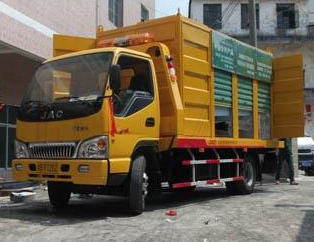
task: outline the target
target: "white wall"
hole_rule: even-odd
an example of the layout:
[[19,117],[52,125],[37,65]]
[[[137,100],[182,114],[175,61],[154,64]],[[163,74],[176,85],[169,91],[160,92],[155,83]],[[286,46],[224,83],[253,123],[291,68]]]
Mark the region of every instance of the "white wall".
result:
[[[295,29],[291,29],[287,31],[287,35],[298,35],[303,36],[307,34],[307,27],[309,20],[309,16],[308,12],[309,2],[311,2],[311,6],[314,10],[314,5],[313,1],[303,0],[299,1],[293,0],[278,0],[274,1],[270,0],[266,1],[259,0],[255,3],[259,3],[260,13],[260,29],[258,30],[258,34],[267,36],[270,35],[272,36],[277,34],[277,22],[276,3],[296,3],[295,8],[299,10],[299,28]],[[241,29],[241,3],[248,3],[248,1],[239,1],[229,14],[226,10],[231,1],[229,0],[193,0],[191,7],[191,17],[196,20],[202,23],[203,21],[203,4],[209,4],[222,3],[222,11],[223,15],[222,20],[222,29],[221,31],[231,35],[247,35],[249,31],[245,29]],[[314,21],[314,15],[312,16]]]
[[[85,37],[94,37],[96,33],[96,0],[4,0],[0,0],[0,33],[0,42],[34,55],[34,58],[43,59],[51,57],[52,53],[52,37],[53,33],[82,36]],[[141,2],[149,11],[150,18],[155,18],[155,0],[124,0],[124,26],[134,24],[140,21],[141,17]],[[104,25],[105,29],[111,29],[116,27],[108,20],[108,0],[98,0],[99,4],[98,12],[99,16],[99,24]]]

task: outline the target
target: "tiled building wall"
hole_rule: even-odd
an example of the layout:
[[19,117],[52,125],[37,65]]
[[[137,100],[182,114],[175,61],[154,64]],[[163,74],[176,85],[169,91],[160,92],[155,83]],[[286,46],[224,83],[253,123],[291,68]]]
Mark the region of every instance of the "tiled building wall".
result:
[[[90,37],[95,36],[96,30],[96,0],[43,0],[0,0],[0,8],[4,8],[4,4],[18,13],[30,18],[49,29],[48,33],[43,33],[38,30],[38,26],[34,24],[27,25],[23,18],[20,20],[8,15],[8,11],[4,13],[0,11],[0,43],[3,42],[40,58],[50,58],[52,51],[52,36],[50,32],[55,32],[60,34],[75,35]],[[134,24],[140,21],[141,17],[141,3],[149,10],[150,19],[154,17],[155,0],[137,0],[139,1],[124,0],[123,23],[126,25]],[[98,0],[98,23],[104,25],[105,29],[110,29],[116,27],[108,20],[108,0]],[[21,19],[22,16],[17,17]]]
[[21,99],[36,69],[40,64],[27,58],[17,54],[2,54],[0,57],[0,97],[0,101],[6,104],[16,105],[20,105]]

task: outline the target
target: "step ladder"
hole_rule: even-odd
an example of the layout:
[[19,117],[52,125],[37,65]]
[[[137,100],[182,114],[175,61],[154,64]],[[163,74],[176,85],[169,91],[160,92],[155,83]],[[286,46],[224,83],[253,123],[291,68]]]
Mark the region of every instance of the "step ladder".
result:
[[[232,159],[220,159],[220,157],[216,149],[213,149],[214,152],[216,156],[216,159],[214,159],[196,160],[194,155],[191,150],[192,149],[188,149],[188,152],[191,158],[190,160],[183,160],[181,164],[184,166],[192,166],[192,181],[188,182],[173,183],[172,188],[174,189],[198,186],[211,186],[217,184],[221,184],[227,182],[243,181],[244,177],[240,175],[240,163],[244,163],[244,160],[240,158],[236,150],[234,148],[234,152],[236,156],[236,158]],[[196,166],[198,165],[202,165],[204,164],[217,164],[217,179],[205,180],[196,180]],[[220,164],[222,164],[223,163],[235,163],[236,165],[236,177],[221,178],[221,168]]]

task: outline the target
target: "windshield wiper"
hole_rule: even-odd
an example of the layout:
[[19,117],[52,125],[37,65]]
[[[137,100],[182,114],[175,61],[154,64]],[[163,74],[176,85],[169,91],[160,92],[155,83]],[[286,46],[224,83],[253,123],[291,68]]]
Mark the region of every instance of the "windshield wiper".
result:
[[60,101],[63,100],[67,100],[65,101],[69,100],[68,101],[72,99],[77,100],[79,100],[79,97],[77,96],[68,96],[64,97],[56,98],[54,99]]
[[40,100],[29,100],[23,103],[24,105],[33,104],[46,104],[48,103]]
[[[74,96],[69,96],[67,97],[62,97],[54,99],[57,101],[63,100],[72,102],[77,103],[81,103],[90,105],[92,101],[96,101],[97,100],[86,99],[82,99],[82,97]],[[57,103],[59,102],[55,102],[53,103]]]

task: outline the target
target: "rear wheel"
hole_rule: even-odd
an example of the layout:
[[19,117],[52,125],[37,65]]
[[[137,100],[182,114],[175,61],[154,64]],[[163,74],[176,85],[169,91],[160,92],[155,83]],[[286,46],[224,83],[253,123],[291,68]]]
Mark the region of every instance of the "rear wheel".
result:
[[235,185],[236,194],[243,195],[250,194],[253,192],[256,180],[256,168],[254,160],[252,156],[248,154],[245,157],[242,171],[243,173],[244,180],[242,181],[236,182]]
[[225,185],[226,185],[226,189],[228,194],[233,195],[237,193],[236,189],[236,185],[235,182],[226,182]]
[[56,182],[48,181],[48,192],[49,198],[51,205],[57,209],[63,208],[66,207],[70,198],[71,192],[71,184],[67,183],[60,182]]
[[140,214],[144,211],[145,207],[145,199],[148,192],[148,177],[145,171],[146,167],[146,161],[144,156],[137,156],[133,161],[131,171],[130,183],[129,200],[129,204],[131,212],[136,215]]

